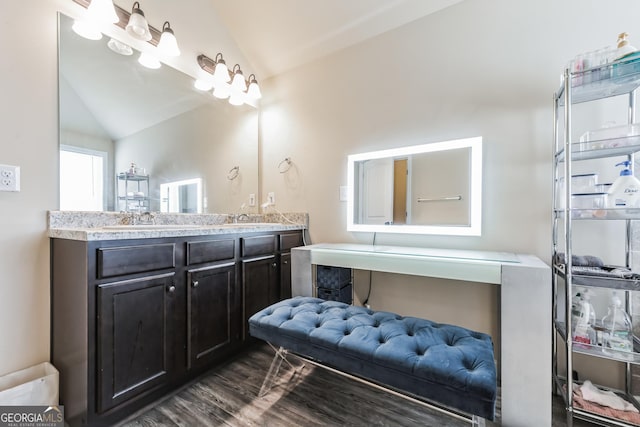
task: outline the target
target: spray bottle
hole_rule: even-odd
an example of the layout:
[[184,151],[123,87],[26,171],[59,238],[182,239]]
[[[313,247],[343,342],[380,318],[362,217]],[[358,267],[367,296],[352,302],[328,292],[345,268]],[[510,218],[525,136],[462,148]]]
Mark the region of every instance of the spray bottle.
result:
[[632,172],[630,169],[631,162],[627,160],[615,165],[617,166],[624,166],[624,169],[620,172],[620,176],[616,180],[611,187],[608,192],[607,206],[610,208],[633,208],[640,207],[640,181],[634,177]]

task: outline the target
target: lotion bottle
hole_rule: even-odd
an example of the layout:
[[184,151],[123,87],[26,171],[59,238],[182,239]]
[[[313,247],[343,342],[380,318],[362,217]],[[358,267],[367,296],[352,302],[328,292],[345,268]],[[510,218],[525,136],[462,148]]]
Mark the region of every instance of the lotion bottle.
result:
[[610,208],[635,208],[640,207],[640,181],[634,177],[632,172],[629,168],[631,163],[628,161],[624,161],[615,165],[617,166],[624,166],[624,169],[620,172],[620,176],[616,180],[608,191],[607,206]]

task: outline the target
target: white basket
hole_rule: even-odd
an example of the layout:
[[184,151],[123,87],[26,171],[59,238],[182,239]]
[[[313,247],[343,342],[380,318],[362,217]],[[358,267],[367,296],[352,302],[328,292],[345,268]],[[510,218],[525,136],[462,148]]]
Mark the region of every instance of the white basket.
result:
[[0,376],[0,406],[9,405],[17,405],[34,406],[38,405],[57,406],[59,403],[59,374],[56,368],[48,362],[45,362],[40,364],[2,376]]

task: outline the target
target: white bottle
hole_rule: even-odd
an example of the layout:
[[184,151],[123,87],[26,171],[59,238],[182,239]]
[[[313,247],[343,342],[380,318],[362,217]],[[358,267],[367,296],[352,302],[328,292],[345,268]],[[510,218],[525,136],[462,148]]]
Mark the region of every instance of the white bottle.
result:
[[616,180],[608,191],[607,207],[612,208],[635,208],[640,207],[640,181],[634,177],[629,167],[631,163],[627,160],[615,165],[618,166],[623,165],[624,169],[620,172],[620,176]]
[[576,310],[572,312],[572,339],[576,344],[596,345],[596,340],[594,326],[596,317],[594,308],[590,301],[591,294],[586,289],[579,300],[574,300],[576,304]]
[[611,300],[611,305],[609,306],[608,313],[602,320],[602,325],[604,330],[603,337],[603,352],[612,354],[611,350],[629,352],[633,352],[633,340],[631,319],[622,306],[622,302],[614,291]]

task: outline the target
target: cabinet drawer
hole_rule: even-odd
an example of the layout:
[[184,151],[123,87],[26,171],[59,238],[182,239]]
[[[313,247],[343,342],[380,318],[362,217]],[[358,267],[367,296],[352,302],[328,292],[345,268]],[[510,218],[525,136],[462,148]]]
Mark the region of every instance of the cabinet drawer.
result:
[[187,265],[233,259],[235,255],[235,239],[227,239],[223,240],[216,240],[192,242],[187,242]]
[[303,246],[302,232],[297,232],[295,233],[280,234],[279,239],[279,245],[280,251],[286,251],[294,247]]
[[275,235],[266,235],[268,236],[245,237],[241,238],[241,256],[245,257],[268,254],[273,254],[276,250],[276,242]]
[[104,278],[128,274],[138,273],[175,267],[175,243],[167,243],[163,244],[102,248],[97,249],[97,274],[98,278]]

